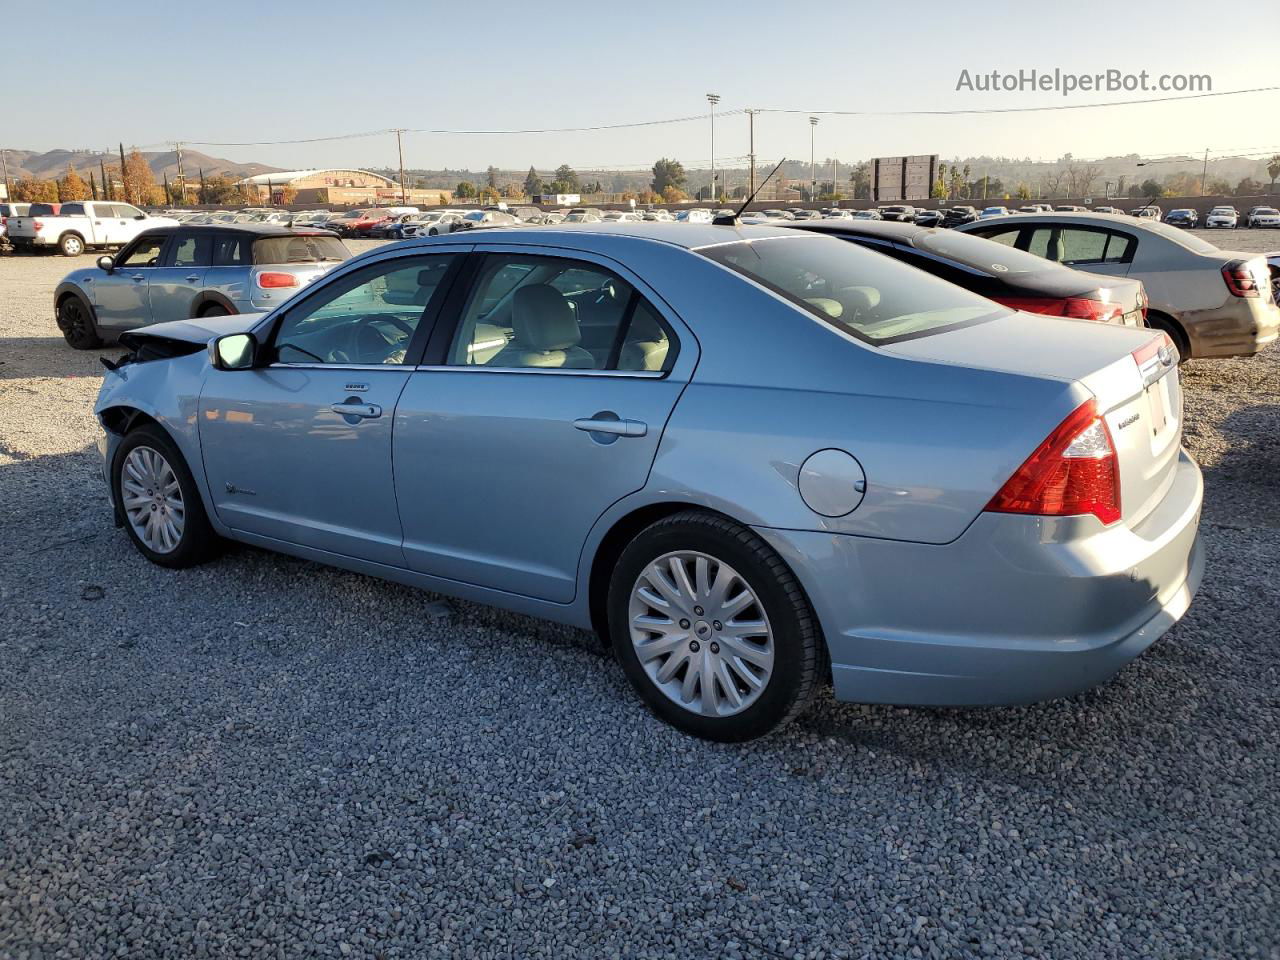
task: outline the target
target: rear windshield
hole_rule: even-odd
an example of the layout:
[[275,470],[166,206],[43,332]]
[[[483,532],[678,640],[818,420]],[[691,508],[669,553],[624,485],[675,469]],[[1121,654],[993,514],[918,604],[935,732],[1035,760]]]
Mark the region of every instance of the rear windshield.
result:
[[41,216],[49,216],[55,214],[55,209],[53,205],[46,203],[32,203],[27,214],[32,217]]
[[1144,223],[1140,229],[1152,231],[1194,252],[1201,253],[1209,253],[1218,249],[1215,245],[1187,232],[1152,219],[1151,221]]
[[1007,309],[917,269],[855,245],[826,237],[788,237],[724,244],[700,249],[696,252],[751,279],[839,329],[874,344],[888,344],[984,322],[1010,313]]
[[286,237],[269,237],[255,240],[253,247],[253,263],[258,264],[284,264],[332,261],[340,262],[348,259],[348,253],[341,240],[336,237],[299,235]]
[[969,234],[945,231],[938,233],[923,233],[913,239],[913,245],[917,248],[988,274],[1012,275],[1042,273],[1053,267],[1043,258],[1001,243]]

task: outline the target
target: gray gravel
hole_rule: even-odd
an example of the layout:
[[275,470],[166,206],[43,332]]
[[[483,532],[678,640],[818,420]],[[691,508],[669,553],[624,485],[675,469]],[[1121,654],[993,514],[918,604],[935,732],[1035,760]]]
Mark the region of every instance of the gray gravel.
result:
[[1280,958],[1277,651],[1280,553],[1280,350],[1253,360],[1188,364],[1188,444],[1206,467],[1208,576],[1186,621],[1106,687],[1076,698],[1017,710],[923,710],[820,704],[781,735],[748,746],[716,746],[685,738],[650,717],[589,635],[246,548],[196,570],[172,573],[146,564],[112,525],[91,445],[97,359],[65,348],[53,324],[48,296],[70,261],[49,257],[0,259],[0,957],[927,957]]

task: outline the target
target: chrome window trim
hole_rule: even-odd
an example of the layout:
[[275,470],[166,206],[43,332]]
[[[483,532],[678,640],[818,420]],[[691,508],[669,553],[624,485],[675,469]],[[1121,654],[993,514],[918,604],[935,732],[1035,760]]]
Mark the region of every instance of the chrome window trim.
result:
[[392,371],[412,371],[415,367],[402,364],[364,364],[336,363],[332,364],[311,362],[294,364],[290,363],[273,362],[260,369],[303,369],[328,370]]
[[451,372],[473,372],[499,374],[523,374],[532,373],[542,375],[577,376],[648,379],[663,379],[669,375],[670,371],[643,371],[597,370],[578,368],[530,367],[497,367],[480,364],[472,365],[420,365],[411,369],[424,372],[436,371]]

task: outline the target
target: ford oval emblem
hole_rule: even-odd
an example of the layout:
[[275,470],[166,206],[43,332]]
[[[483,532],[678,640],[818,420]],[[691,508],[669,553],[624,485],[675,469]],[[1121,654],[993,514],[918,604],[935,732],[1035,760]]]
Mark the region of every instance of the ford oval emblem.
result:
[[1173,358],[1172,350],[1166,345],[1162,345],[1159,349],[1158,353],[1158,357],[1162,364],[1162,365],[1167,366],[1171,365]]

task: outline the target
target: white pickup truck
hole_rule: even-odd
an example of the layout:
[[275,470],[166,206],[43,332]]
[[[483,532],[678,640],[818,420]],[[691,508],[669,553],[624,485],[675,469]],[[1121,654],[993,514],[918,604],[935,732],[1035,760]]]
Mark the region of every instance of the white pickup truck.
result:
[[78,256],[90,248],[122,247],[144,230],[164,226],[176,226],[178,222],[170,218],[152,217],[132,205],[118,202],[78,201],[57,205],[45,203],[32,203],[26,216],[7,218],[9,241],[20,250],[56,249],[66,256]]

